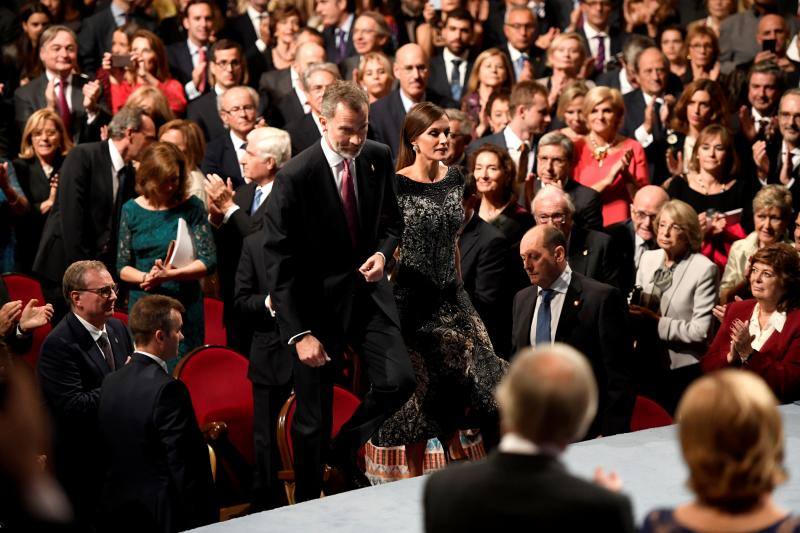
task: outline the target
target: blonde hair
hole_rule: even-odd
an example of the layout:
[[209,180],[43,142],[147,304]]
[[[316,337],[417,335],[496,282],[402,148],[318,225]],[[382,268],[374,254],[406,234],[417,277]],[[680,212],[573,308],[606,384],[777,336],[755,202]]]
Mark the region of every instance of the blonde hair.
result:
[[476,58],[463,94],[468,95],[478,90],[479,83],[479,73],[483,62],[493,57],[500,57],[506,71],[506,80],[501,86],[510,90],[512,86],[511,80],[513,72],[513,68],[507,55],[500,48],[490,48],[480,53]]
[[783,465],[784,451],[784,438],[781,417],[777,409],[777,400],[765,382],[755,374],[737,369],[723,369],[699,379],[688,388],[678,407],[677,414],[681,449],[689,471],[688,485],[702,503],[732,513],[747,512],[758,504],[763,495],[768,494],[787,478]]
[[598,105],[604,102],[608,101],[617,117],[616,127],[618,128],[622,121],[625,111],[623,98],[621,92],[616,89],[603,86],[596,86],[588,91],[584,98],[583,110],[582,111],[584,118],[588,124],[588,117],[592,110]]
[[551,57],[555,49],[560,46],[566,41],[570,40],[577,43],[581,58],[579,64],[582,64],[586,59],[586,45],[584,40],[577,32],[565,32],[557,35],[552,41],[547,50],[547,65],[552,67]]
[[703,239],[699,224],[697,212],[687,203],[677,199],[673,199],[665,203],[661,208],[656,216],[654,223],[657,228],[664,213],[669,214],[675,224],[682,228],[687,239],[690,252],[695,253],[699,252],[701,248]]
[[556,115],[560,120],[563,120],[566,109],[577,97],[585,97],[589,90],[589,88],[584,81],[574,81],[567,85],[562,92],[558,101]]
[[35,157],[35,152],[32,143],[32,136],[35,131],[44,127],[47,120],[53,121],[61,137],[61,155],[66,155],[68,151],[72,149],[73,144],[58,113],[48,108],[43,108],[36,111],[31,115],[26,123],[22,136],[19,157],[23,159],[29,159]]
[[163,92],[156,87],[143,85],[133,91],[125,102],[125,106],[138,108],[153,119],[154,123],[158,126],[175,119],[173,112],[170,109],[166,98]]
[[754,215],[758,211],[762,209],[779,208],[781,219],[788,224],[792,221],[793,205],[792,193],[784,186],[777,184],[771,184],[762,187],[755,196],[752,202],[753,210]]

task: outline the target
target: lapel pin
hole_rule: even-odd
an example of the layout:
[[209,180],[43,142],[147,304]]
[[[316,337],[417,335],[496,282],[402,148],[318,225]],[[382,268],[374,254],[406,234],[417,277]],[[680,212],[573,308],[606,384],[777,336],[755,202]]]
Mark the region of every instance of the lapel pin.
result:
[[580,305],[580,301],[578,300],[574,300],[573,302],[573,306],[576,307],[578,307]]
[[584,249],[582,254],[583,256],[587,256],[588,254],[588,249]]
[[375,170],[375,168],[373,164],[370,164],[371,171],[374,172]]

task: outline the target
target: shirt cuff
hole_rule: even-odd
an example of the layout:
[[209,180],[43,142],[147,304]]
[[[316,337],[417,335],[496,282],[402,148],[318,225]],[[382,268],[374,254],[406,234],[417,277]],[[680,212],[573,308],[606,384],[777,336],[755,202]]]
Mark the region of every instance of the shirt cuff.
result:
[[385,265],[386,263],[386,257],[382,252],[379,251],[375,253],[383,257]]
[[186,83],[184,87],[187,100],[191,100],[196,98],[202,95],[191,80]]
[[784,186],[788,189],[791,189],[794,183],[795,183],[795,179],[793,178]]
[[[271,317],[275,318],[276,317],[276,313],[272,307],[271,297],[272,296],[268,295],[265,299],[265,306],[271,316]],[[290,339],[290,343],[291,345],[291,341]]]
[[234,213],[241,208],[237,205],[234,205],[229,208],[226,211],[223,218],[223,224],[228,222],[229,219],[232,215]]
[[88,124],[92,124],[97,118],[99,113],[87,111],[87,119],[86,123]]
[[19,323],[16,325],[15,332],[16,338],[20,339],[25,338],[31,335],[32,332],[23,332],[21,331]]
[[652,133],[647,133],[643,125],[641,125],[635,130],[634,135],[635,139],[645,148],[652,144],[654,138]]
[[288,342],[288,345],[293,345],[297,343],[303,337],[311,332],[312,331],[308,330],[297,334],[290,338]]

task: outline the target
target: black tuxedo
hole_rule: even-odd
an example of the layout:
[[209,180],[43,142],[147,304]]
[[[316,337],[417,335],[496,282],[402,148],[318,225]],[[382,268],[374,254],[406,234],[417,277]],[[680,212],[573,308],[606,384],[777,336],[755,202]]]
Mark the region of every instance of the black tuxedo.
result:
[[[168,46],[166,49],[169,68],[173,78],[177,79],[183,87],[192,80],[193,63],[187,40],[184,40]],[[210,83],[206,83],[204,92],[214,88],[209,87]],[[210,55],[207,51],[207,58],[210,62]],[[206,71],[206,81],[208,75]]]
[[[631,355],[632,344],[627,327],[627,307],[617,288],[595,281],[574,271],[566,294],[554,338],[555,342],[563,342],[575,348],[585,355],[592,366],[598,386],[599,398],[598,412],[586,438],[629,431],[629,423],[634,403],[634,397],[630,381]],[[538,292],[538,286],[530,286],[517,293],[513,306],[513,326],[512,347],[514,353],[530,344],[531,328]]]
[[[52,417],[54,433],[54,454],[51,463],[59,480],[72,501],[79,520],[84,522],[90,519],[98,505],[101,491],[102,471],[98,460],[101,455],[97,415],[100,398],[100,389],[103,379],[111,370],[102,352],[89,332],[74,314],[69,312],[47,337],[43,343],[37,369],[41,390]],[[127,329],[119,320],[110,317],[105,323],[111,345],[116,368],[122,368],[127,358],[133,351],[133,344]]]
[[[645,153],[648,164],[650,183],[659,185],[671,176],[666,165],[666,153],[667,147],[666,136],[666,126],[660,123],[656,110],[658,106],[654,106],[654,120],[652,132],[653,140],[645,149]],[[643,124],[646,107],[644,96],[640,88],[623,96],[625,107],[624,123],[620,133],[626,137],[635,138],[635,132],[638,127]]]
[[[78,38],[80,63],[85,73],[92,75],[99,69],[104,52],[110,51],[113,32],[118,26],[109,6],[98,11],[83,21]],[[137,13],[131,15],[131,21],[141,28],[153,31],[156,29],[156,23],[151,17]]]
[[511,318],[502,306],[511,302],[503,299],[503,284],[509,243],[500,231],[480,218],[475,212],[464,227],[459,240],[461,274],[465,290],[469,295],[473,305],[486,326],[494,348],[498,354],[507,355],[509,348],[507,340],[510,329],[510,320],[501,320],[501,316]]
[[[400,95],[399,87],[370,105],[369,118],[369,138],[387,145],[391,149],[392,158],[396,159],[399,150],[401,130],[406,114]],[[425,100],[437,104],[441,99],[435,92],[428,90]]]
[[[460,98],[457,100],[452,98],[451,86],[448,76],[443,54],[441,53],[432,58],[430,64],[430,76],[428,82],[428,87],[437,94],[442,96],[441,106],[445,108],[460,108]],[[469,56],[466,62],[466,71],[462,81],[462,92],[460,96],[463,97],[466,93],[466,88],[474,62],[474,57]]]
[[131,532],[145,531],[171,533],[201,526],[218,521],[218,508],[215,501],[208,449],[200,430],[186,385],[166,373],[159,363],[140,353],[134,352],[129,363],[105,379],[101,388],[98,416],[106,459],[106,473],[102,499],[104,520],[114,531]]
[[165,46],[168,46],[187,39],[187,32],[182,24],[181,15],[180,14],[167,17],[160,21],[156,30],[157,35],[161,38]]
[[45,224],[34,264],[34,272],[59,285],[65,270],[73,262],[84,259],[99,259],[106,263],[109,272],[116,273],[116,254],[117,236],[122,204],[135,196],[135,172],[130,165],[124,167],[119,175],[119,184],[116,197],[113,196],[112,165],[108,141],[77,145],[68,154],[61,168],[57,197]]
[[204,174],[216,173],[224,179],[230,178],[233,184],[234,189],[237,189],[244,184],[244,180],[236,151],[228,131],[207,144],[205,156],[201,164],[201,169]]
[[619,287],[619,277],[617,259],[613,253],[611,239],[607,234],[599,231],[585,229],[574,225],[571,230],[568,240],[568,261],[573,271],[578,272],[599,282]]
[[564,187],[564,191],[569,194],[575,207],[574,221],[576,225],[588,229],[602,231],[603,227],[602,214],[602,202],[600,198],[600,194],[593,189],[583,185],[572,179],[569,179]]
[[[621,30],[612,26],[607,32],[610,40],[610,50],[605,50],[606,61],[622,52],[623,46],[629,35]],[[575,31],[580,35],[585,46],[584,46],[586,57],[593,57],[590,50],[589,43],[582,24],[579,24]],[[603,72],[595,72],[595,77],[603,74]]]
[[[72,117],[70,135],[76,144],[96,141],[100,140],[100,128],[110,120],[109,114],[100,102],[96,118],[91,124],[87,124],[88,116],[83,104],[83,86],[87,83],[86,79],[73,74],[69,86],[69,98],[72,108]],[[17,89],[14,95],[15,118],[18,130],[22,132],[30,116],[37,110],[47,107],[45,92],[49,82],[45,73],[32,80],[28,84]]]
[[292,155],[293,157],[320,140],[321,135],[311,113],[303,115],[300,120],[296,120],[286,125],[284,128],[290,135],[291,141]]
[[314,369],[294,359],[294,370],[297,405],[293,429],[298,500],[316,498],[320,493],[324,455],[330,433],[333,371],[347,343],[351,344],[364,360],[371,387],[357,411],[341,430],[333,446],[334,460],[347,461],[391,413],[404,403],[414,389],[413,370],[399,329],[400,323],[391,288],[385,278],[375,283],[367,283],[357,270],[368,257],[380,251],[387,259],[392,256],[402,232],[402,221],[393,187],[395,176],[389,148],[368,140],[354,162],[356,194],[358,199],[358,231],[354,247],[331,169],[319,142],[288,162],[278,174],[267,207],[265,222],[267,262],[270,266],[267,279],[284,343],[307,331],[322,343],[333,363]]
[[[42,214],[40,209],[42,203],[50,197],[50,175],[46,175],[37,156],[29,159],[14,159],[13,165],[19,184],[30,204],[30,210],[18,218],[15,225],[16,242],[16,269],[20,272],[31,272],[48,213]],[[54,162],[53,174],[57,174],[64,159],[59,155]]]
[[217,105],[217,96],[216,91],[212,90],[189,102],[187,109],[187,119],[195,121],[202,130],[205,136],[207,142],[215,139],[228,133],[220,117]]
[[339,49],[335,31],[338,26],[329,26],[324,28],[322,32],[327,59],[335,64],[356,53],[353,41],[353,30],[355,23],[356,16],[354,16],[348,32],[345,53],[343,57],[339,57]]
[[424,492],[424,521],[426,533],[477,532],[502,530],[511,531],[569,532],[600,530],[631,533],[635,531],[630,500],[626,496],[609,491],[591,482],[571,475],[557,458],[545,454],[530,455],[495,452],[482,461],[451,467],[433,474],[426,484]]
[[[615,224],[609,227],[607,231],[612,241],[612,246],[616,256],[616,263],[619,267],[619,285],[623,295],[628,295],[635,284],[636,273],[635,256],[635,229],[632,220],[627,221]],[[657,246],[655,242],[651,242],[649,249],[655,249]]]
[[276,475],[281,467],[280,459],[275,439],[275,430],[280,410],[291,392],[292,367],[294,355],[291,350],[281,339],[276,320],[271,316],[265,304],[269,289],[267,285],[267,266],[264,250],[265,237],[263,231],[245,237],[236,275],[234,303],[236,315],[252,339],[249,350],[249,365],[248,376],[253,385],[254,407],[254,446],[256,458],[256,473],[254,483],[254,499],[260,508],[271,508],[280,504],[280,483]]

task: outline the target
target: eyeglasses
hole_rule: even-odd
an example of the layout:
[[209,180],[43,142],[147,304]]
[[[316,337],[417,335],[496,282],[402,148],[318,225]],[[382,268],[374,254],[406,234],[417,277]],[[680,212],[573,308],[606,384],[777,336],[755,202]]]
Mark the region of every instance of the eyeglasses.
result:
[[535,218],[537,223],[544,224],[548,224],[551,220],[556,224],[560,224],[566,222],[567,215],[562,213],[558,213],[550,215],[536,215]]
[[647,213],[647,212],[635,209],[633,209],[632,212],[634,218],[641,219],[639,220],[646,218],[650,221],[653,222],[657,216],[658,215],[654,213],[652,214]]
[[241,66],[241,62],[237,60],[227,61],[226,59],[221,61],[214,61],[215,64],[222,69],[229,69],[233,70]]
[[534,31],[536,29],[536,25],[531,23],[526,24],[520,23],[506,23],[505,25],[511,28],[516,31],[526,30],[530,31]]
[[113,284],[104,287],[92,289],[88,288],[76,289],[77,292],[90,292],[96,294],[105,299],[109,299],[112,295],[112,292],[114,295],[118,294],[119,289],[117,284]]
[[228,114],[233,115],[238,114],[243,111],[247,114],[253,113],[256,109],[255,105],[250,104],[242,106],[237,106],[227,109],[228,110],[223,109],[222,111]]
[[713,45],[710,43],[694,43],[689,46],[690,49],[697,50],[713,50]]

